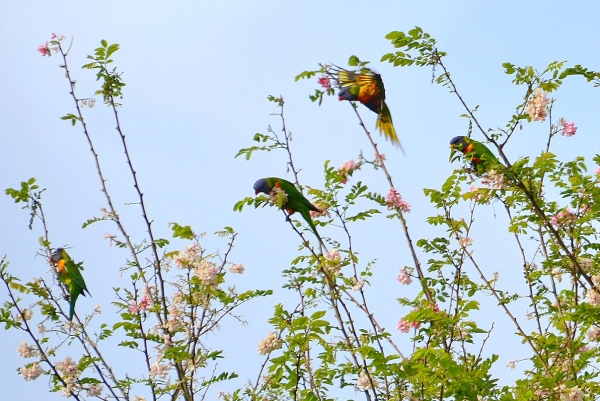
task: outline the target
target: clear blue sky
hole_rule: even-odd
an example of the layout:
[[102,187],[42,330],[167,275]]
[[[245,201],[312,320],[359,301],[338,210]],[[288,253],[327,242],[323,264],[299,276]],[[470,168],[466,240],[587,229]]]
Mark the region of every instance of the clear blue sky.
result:
[[[478,115],[486,128],[503,127],[522,98],[522,88],[514,87],[500,65],[505,62],[542,69],[551,61],[564,60],[600,71],[597,54],[599,3],[592,1],[570,2],[387,1],[368,6],[365,2],[199,1],[195,0],[6,2],[0,14],[0,34],[3,39],[0,102],[2,145],[0,188],[15,187],[32,176],[45,188],[44,206],[55,245],[70,244],[74,258],[85,261],[87,279],[93,298],[79,301],[79,313],[90,313],[96,304],[102,304],[105,318],[112,322],[110,288],[128,283],[118,272],[128,254],[104,242],[102,235],[117,231],[107,223],[81,230],[81,225],[105,206],[92,160],[81,131],[58,118],[73,110],[58,57],[42,58],[36,49],[53,32],[75,38],[69,59],[80,96],[91,96],[98,86],[91,72],[79,69],[102,38],[122,46],[115,59],[126,83],[121,118],[151,218],[158,237],[169,237],[168,222],[192,225],[197,232],[213,232],[228,224],[241,233],[231,260],[246,265],[246,274],[234,278],[238,288],[273,288],[276,294],[240,310],[249,326],[228,322],[209,340],[225,349],[225,368],[240,373],[239,387],[256,375],[261,360],[255,352],[258,341],[271,330],[266,322],[276,302],[295,302],[281,287],[280,273],[294,256],[299,240],[273,209],[232,211],[233,203],[252,193],[252,182],[263,176],[286,176],[284,155],[256,154],[251,162],[233,158],[239,148],[248,147],[255,132],[265,133],[268,125],[279,130],[274,104],[266,101],[267,95],[282,95],[286,102],[286,122],[293,135],[294,162],[302,169],[301,182],[316,187],[322,186],[322,165],[328,159],[335,167],[363,151],[373,154],[349,107],[330,97],[320,108],[308,100],[316,82],[294,82],[295,75],[324,61],[344,65],[350,55],[357,55],[382,74],[397,132],[406,150],[406,157],[384,140],[379,141],[398,189],[413,208],[407,219],[414,239],[443,235],[423,224],[432,211],[422,192],[423,187],[439,187],[455,166],[448,164],[448,142],[453,136],[466,134],[467,122],[456,99],[444,88],[430,84],[431,69],[397,68],[379,62],[381,55],[394,50],[384,37],[390,31],[421,27],[439,41],[439,49],[447,52],[446,64],[466,101],[473,107],[480,105]],[[354,237],[363,262],[377,258],[376,275],[370,295],[372,305],[387,312],[378,318],[384,327],[393,328],[406,311],[397,306],[396,298],[416,293],[417,286],[403,287],[394,281],[400,267],[413,264],[398,225],[382,217],[355,227]],[[95,108],[85,110],[113,194],[128,226],[140,240],[144,234],[137,207],[125,205],[136,201],[110,114],[99,98]],[[599,91],[575,78],[559,91],[554,113],[580,127],[575,138],[558,137],[555,151],[562,159],[597,152],[597,117]],[[1,201],[0,251],[23,277],[52,277],[48,265],[36,253],[40,229],[27,230],[28,214],[3,195]],[[473,249],[486,263],[485,272],[500,271],[500,286],[522,276],[518,255],[502,251],[513,244],[507,234],[486,230],[484,225],[505,223],[501,207],[488,207],[477,214],[481,225]],[[47,381],[24,382],[14,371],[25,362],[15,350],[26,338],[18,332],[3,332],[0,352],[7,358],[0,366],[0,383],[7,399],[64,399],[58,394],[47,395]],[[547,124],[528,125],[506,149],[510,158],[539,153],[546,141]],[[496,321],[496,336],[509,336],[515,331],[505,316],[495,309],[481,314],[483,328]],[[388,192],[381,172],[362,171],[358,177],[382,193]],[[503,368],[520,354],[517,346],[514,351],[491,350],[502,354],[498,370],[509,382],[516,374]],[[210,235],[202,244],[211,250],[225,244]],[[369,129],[374,127],[375,115],[362,109]],[[408,335],[398,333],[396,340],[408,350]],[[324,235],[340,235],[333,228]]]

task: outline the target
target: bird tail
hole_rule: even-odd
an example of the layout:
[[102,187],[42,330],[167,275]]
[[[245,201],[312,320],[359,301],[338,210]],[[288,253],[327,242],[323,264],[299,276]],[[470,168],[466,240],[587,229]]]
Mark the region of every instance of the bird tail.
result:
[[312,219],[308,210],[304,210],[306,211],[300,211],[300,212],[302,216],[308,224],[315,235],[322,246],[324,246],[324,243],[317,230]]
[[393,144],[399,147],[404,154],[406,154],[399,140],[392,122],[391,114],[387,105],[383,102],[382,108],[380,113],[378,113],[378,117],[376,123],[376,128],[384,135],[386,139],[390,140]]
[[76,293],[75,294],[71,294],[70,299],[70,305],[69,320],[72,321],[74,314],[76,300],[78,296]]

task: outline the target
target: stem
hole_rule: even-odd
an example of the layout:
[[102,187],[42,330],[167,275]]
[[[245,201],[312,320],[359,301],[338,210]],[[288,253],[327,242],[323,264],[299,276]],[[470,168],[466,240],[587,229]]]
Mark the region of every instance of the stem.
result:
[[[417,256],[412,240],[409,233],[406,221],[401,210],[397,208],[397,211],[406,240],[413,259],[420,283],[421,283],[423,290],[428,300],[432,305],[435,304],[434,299],[427,284],[426,279]],[[351,102],[350,104],[359,120],[359,122],[366,134],[376,154],[377,159],[380,163],[382,169],[391,188],[395,188],[392,178],[387,169],[379,151],[376,143],[373,141],[372,136],[366,127],[356,107]]]

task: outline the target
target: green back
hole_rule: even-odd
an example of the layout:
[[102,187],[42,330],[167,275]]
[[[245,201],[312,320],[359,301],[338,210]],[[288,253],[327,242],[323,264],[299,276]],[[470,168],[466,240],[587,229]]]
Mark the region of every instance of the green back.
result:
[[272,189],[278,183],[282,190],[287,194],[288,198],[287,202],[283,206],[284,209],[299,213],[304,219],[318,238],[319,242],[324,243],[318,233],[310,215],[310,210],[319,211],[308,199],[303,196],[293,183],[283,179],[275,177],[265,178],[268,184]]
[[275,187],[278,183],[282,190],[286,193],[288,197],[288,201],[282,206],[286,209],[293,210],[293,211],[302,212],[302,209],[311,210],[316,210],[315,206],[298,190],[294,184],[286,180],[279,178],[275,177],[266,178],[267,183],[271,188]]

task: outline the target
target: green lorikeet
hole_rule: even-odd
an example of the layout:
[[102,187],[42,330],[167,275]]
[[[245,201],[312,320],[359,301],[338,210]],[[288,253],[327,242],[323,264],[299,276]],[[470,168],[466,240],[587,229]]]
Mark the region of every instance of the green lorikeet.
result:
[[496,157],[483,143],[476,141],[464,136],[456,136],[450,142],[450,147],[463,153],[466,159],[470,161],[473,169],[479,174],[483,174],[492,166],[501,164]]
[[82,262],[78,263],[74,262],[63,248],[57,248],[52,254],[50,260],[56,268],[59,280],[65,287],[69,293],[70,301],[69,321],[73,319],[75,305],[77,298],[81,295],[85,296],[86,291],[91,297],[91,295],[87,289],[85,282],[81,274],[80,269],[83,269]]
[[300,214],[308,224],[318,239],[321,244],[324,244],[314,224],[310,215],[311,210],[319,213],[323,212],[314,205],[297,189],[293,183],[283,179],[275,177],[270,177],[268,178],[263,178],[256,181],[253,187],[256,194],[260,193],[271,194],[274,189],[277,189],[284,192],[287,197],[284,201],[281,207],[287,211],[289,215],[299,211]]
[[381,133],[395,145],[399,146],[404,154],[404,151],[394,128],[390,111],[385,101],[385,88],[380,74],[375,73],[367,68],[363,68],[360,74],[346,70],[336,66],[333,70],[333,75],[341,89],[338,94],[339,100],[358,101],[374,112],[378,115],[376,127]]

